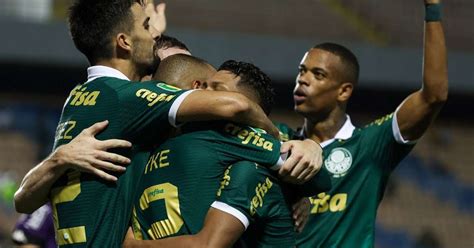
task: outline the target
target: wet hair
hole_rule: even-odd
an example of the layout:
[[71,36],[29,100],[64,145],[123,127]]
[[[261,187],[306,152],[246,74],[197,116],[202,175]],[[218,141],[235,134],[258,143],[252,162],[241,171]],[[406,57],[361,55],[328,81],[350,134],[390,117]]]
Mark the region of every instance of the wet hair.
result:
[[275,94],[271,83],[271,79],[262,71],[256,66],[250,63],[234,61],[235,60],[227,60],[218,68],[218,72],[222,70],[231,72],[235,75],[241,77],[237,85],[239,87],[244,87],[252,93],[256,95],[258,99],[260,105],[266,114],[269,114],[274,103],[274,98]]
[[328,42],[322,43],[317,45],[312,48],[314,49],[318,49],[326,51],[331,53],[339,57],[343,66],[339,70],[343,81],[350,82],[357,86],[359,74],[359,64],[357,59],[355,55],[347,48],[341,45],[333,43]]
[[69,9],[69,28],[72,39],[77,49],[85,55],[91,64],[95,64],[98,60],[111,58],[113,54],[112,38],[119,32],[130,32],[133,28],[133,15],[131,9],[133,3],[141,3],[137,0],[76,0]]
[[177,38],[165,35],[161,35],[161,37],[156,40],[156,49],[164,49],[168,48],[173,47],[179,48],[187,51],[190,52],[190,51],[186,45],[184,43],[177,39]]
[[205,81],[209,75],[208,74],[209,70],[214,68],[208,63],[204,60],[190,55],[184,54],[176,54],[168,57],[162,60],[153,78],[155,80],[159,80],[178,87],[185,89],[191,88],[192,82],[196,80],[201,81]]

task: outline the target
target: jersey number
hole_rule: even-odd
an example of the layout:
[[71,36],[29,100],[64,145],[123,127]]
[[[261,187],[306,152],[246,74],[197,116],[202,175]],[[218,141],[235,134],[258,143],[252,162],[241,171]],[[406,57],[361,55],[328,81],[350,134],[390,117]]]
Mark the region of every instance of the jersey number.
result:
[[76,127],[77,122],[72,120],[70,121],[68,121],[58,124],[57,133],[55,138],[56,142],[62,139],[69,140],[70,140],[74,137],[71,135],[71,131]]
[[149,208],[149,203],[160,200],[164,200],[166,210],[167,214],[167,219],[158,221],[151,224],[151,228],[147,232],[153,239],[157,239],[166,237],[175,234],[179,231],[183,224],[183,220],[181,216],[179,200],[178,195],[178,188],[174,185],[170,183],[165,183],[148,187],[143,193],[140,198],[140,209],[144,211]]
[[59,221],[57,209],[57,204],[69,202],[75,200],[77,196],[81,193],[80,176],[80,172],[75,171],[75,172],[68,173],[68,184],[65,186],[52,189],[51,196],[52,194],[52,203],[54,223],[56,231],[56,238],[59,246],[69,244],[83,243],[86,242],[86,235],[85,226],[81,226],[59,229]]

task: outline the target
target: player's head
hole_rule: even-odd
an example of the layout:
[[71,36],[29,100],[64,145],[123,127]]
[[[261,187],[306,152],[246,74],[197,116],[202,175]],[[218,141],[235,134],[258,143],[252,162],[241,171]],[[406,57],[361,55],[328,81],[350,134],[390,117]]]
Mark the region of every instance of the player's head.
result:
[[228,60],[222,64],[212,78],[209,79],[207,83],[208,88],[214,90],[220,90],[240,92],[256,102],[261,106],[265,113],[269,114],[274,101],[274,90],[272,86],[270,78],[256,66],[252,64],[244,62],[240,62],[232,60]]
[[187,46],[183,43],[177,39],[173,37],[165,35],[161,35],[161,37],[160,38],[156,40],[156,48],[155,52],[158,57],[162,60],[163,60],[169,56],[176,54],[184,54],[191,55],[191,53]]
[[178,87],[184,89],[189,89],[193,88],[193,85],[199,85],[203,83],[216,72],[215,68],[205,61],[199,58],[190,55],[184,54],[175,54],[164,59],[160,64],[153,78],[153,79],[163,81],[167,83]]
[[338,107],[345,111],[345,107],[358,81],[359,69],[359,65],[356,57],[351,51],[343,46],[332,43],[322,43],[310,49],[304,56],[299,66],[299,73],[296,79],[296,85],[294,91],[295,110],[299,113],[306,117],[320,118],[324,118],[336,108]]
[[154,71],[157,62],[153,53],[154,41],[149,30],[149,19],[145,13],[143,0],[76,0],[70,8],[69,19],[69,26],[71,35],[75,45],[87,58],[92,65],[113,59],[121,61],[126,60],[132,62],[132,66],[140,73],[150,72]]

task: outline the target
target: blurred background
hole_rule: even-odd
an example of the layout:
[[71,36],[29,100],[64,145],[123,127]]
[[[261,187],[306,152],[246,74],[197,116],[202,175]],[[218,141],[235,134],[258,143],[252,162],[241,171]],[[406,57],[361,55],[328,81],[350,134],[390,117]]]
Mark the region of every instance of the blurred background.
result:
[[[275,120],[283,121],[296,128],[301,124],[301,119],[292,112],[292,91],[299,61],[306,50],[315,44],[326,41],[338,42],[350,48],[357,56],[361,65],[360,85],[350,103],[348,111],[354,123],[360,126],[393,111],[409,93],[420,88],[421,82],[423,26],[424,11],[422,1],[332,0],[261,0],[257,1],[205,0],[175,0],[167,3],[168,35],[175,36],[186,44],[194,55],[204,58],[216,66],[228,59],[242,60],[254,63],[272,76],[278,94],[276,107],[272,116]],[[449,57],[450,96],[448,102],[433,126],[420,141],[414,151],[399,166],[391,178],[385,197],[379,209],[376,232],[376,248],[405,247],[409,248],[474,247],[474,109],[474,28],[474,0],[445,0],[444,5],[444,21]],[[12,205],[12,197],[21,179],[29,169],[49,154],[63,102],[74,85],[85,81],[87,61],[74,47],[68,35],[66,17],[69,0],[0,0],[0,26],[2,41],[0,52],[0,221],[0,247],[12,247],[10,236],[17,216]]]

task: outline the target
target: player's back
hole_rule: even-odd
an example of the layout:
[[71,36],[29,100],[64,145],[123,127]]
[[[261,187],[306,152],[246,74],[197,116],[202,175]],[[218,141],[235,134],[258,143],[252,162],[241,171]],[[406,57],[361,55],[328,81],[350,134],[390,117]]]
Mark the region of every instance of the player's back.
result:
[[211,204],[215,199],[215,195],[220,185],[220,181],[228,165],[241,160],[248,160],[261,162],[270,165],[276,164],[279,159],[280,146],[279,141],[252,128],[244,128],[234,124],[217,123],[194,124],[189,128],[185,128],[182,134],[165,142],[152,155],[145,169],[140,188],[140,196],[135,205],[135,215],[134,229],[136,238],[155,239],[171,236],[196,233],[202,228],[205,216]]
[[[168,115],[167,111],[178,92],[168,92],[158,88],[155,83],[134,83],[116,78],[106,77],[101,77],[87,83],[77,86],[66,101],[57,131],[55,141],[55,147],[67,143],[84,129],[97,122],[105,120],[109,120],[109,126],[96,138],[103,139],[119,138],[129,140],[135,145],[130,151],[114,151],[132,158],[132,162],[124,173],[119,176],[117,183],[109,183],[90,175],[71,170],[66,173],[56,182],[51,191],[51,199],[58,245],[65,247],[120,247],[124,238],[130,218],[132,201],[135,196],[136,186],[148,158],[150,149],[145,148],[152,142],[161,142],[160,134],[166,133],[171,125],[158,125],[162,123],[167,123]],[[142,97],[146,92],[156,94],[154,99]],[[161,99],[153,102],[162,92]]]

